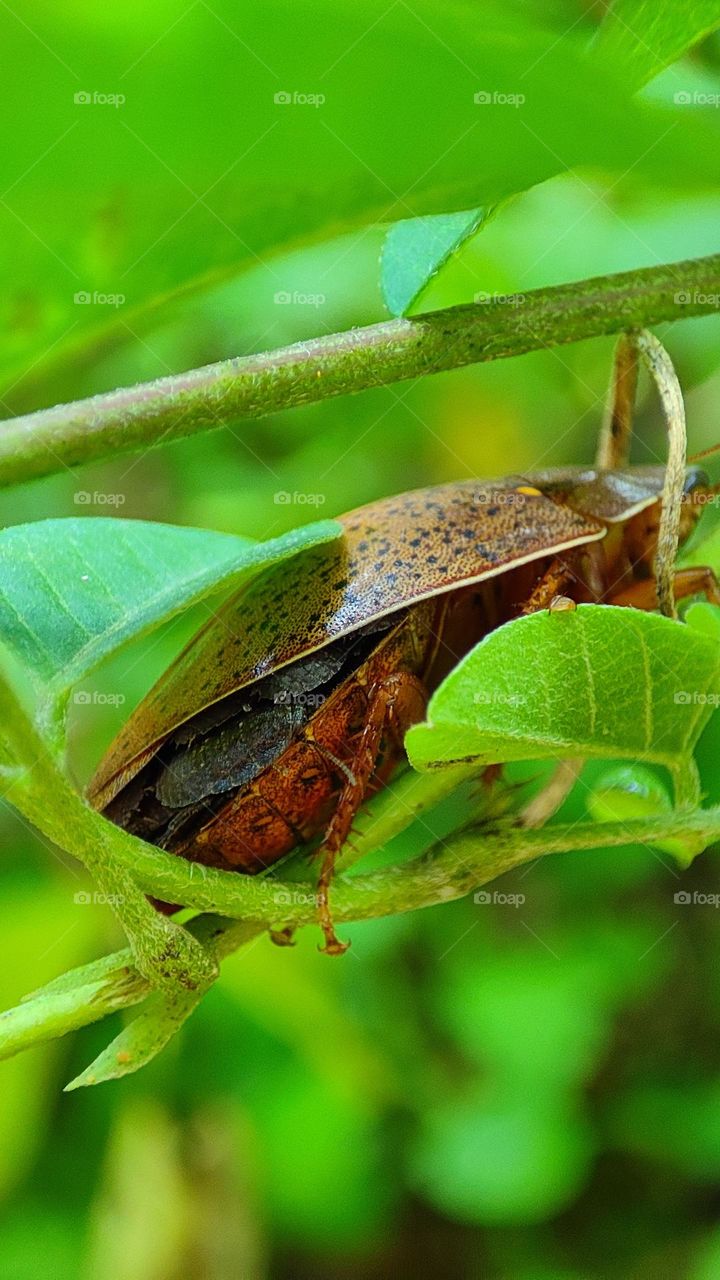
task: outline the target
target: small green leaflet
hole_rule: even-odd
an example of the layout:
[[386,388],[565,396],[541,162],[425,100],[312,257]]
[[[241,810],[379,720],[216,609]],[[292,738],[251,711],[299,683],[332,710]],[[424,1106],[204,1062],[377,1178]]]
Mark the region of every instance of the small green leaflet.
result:
[[677,800],[690,798],[694,775],[692,752],[720,691],[720,649],[715,640],[695,629],[656,615],[603,605],[582,605],[575,612],[557,613],[546,611],[512,621],[489,634],[454,670],[429,702],[427,723],[410,728],[405,745],[414,768],[428,769],[464,760],[486,763],[582,756],[644,760],[665,765],[673,776]]
[[[610,765],[596,781],[586,800],[586,807],[591,817],[598,823],[611,822],[626,822],[671,813],[673,808],[671,796],[658,777],[645,766],[634,763]],[[656,847],[674,856],[682,866],[688,866],[696,855],[706,847],[705,839],[690,836],[683,838],[670,838],[658,842]]]
[[697,601],[690,605],[685,614],[685,622],[699,632],[713,640],[716,644],[720,645],[720,608],[705,601]]
[[381,258],[381,284],[384,300],[391,314],[398,316],[405,314],[434,276],[464,242],[470,238],[493,214],[494,206],[400,221],[389,228],[383,246]]
[[148,631],[214,591],[236,585],[254,573],[301,550],[339,536],[340,526],[330,521],[317,522],[263,543],[220,533],[141,521],[106,518],[70,518],[49,520],[7,528],[0,533],[0,640],[25,665],[38,683],[60,698],[78,679],[125,642]]
[[138,1070],[157,1055],[177,1032],[202,999],[203,991],[180,991],[176,993],[155,992],[112,1042],[97,1056],[95,1060],[65,1087],[65,1092],[119,1078]]

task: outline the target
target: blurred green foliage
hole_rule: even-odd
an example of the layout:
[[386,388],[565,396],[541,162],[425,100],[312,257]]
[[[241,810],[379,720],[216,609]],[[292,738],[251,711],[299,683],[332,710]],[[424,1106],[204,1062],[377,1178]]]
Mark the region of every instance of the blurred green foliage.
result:
[[484,0],[481,23],[467,4],[417,0],[416,7],[377,0],[267,0],[261,5],[220,0],[183,7],[179,0],[118,8],[35,0],[28,22],[6,10],[4,108],[7,177],[0,210],[3,243],[0,376],[5,405],[31,407],[50,390],[55,400],[99,347],[145,334],[171,298],[296,245],[325,239],[344,227],[490,205],[581,162],[619,177],[628,170],[663,187],[717,181],[717,131],[711,114],[633,98],[634,79],[599,47],[587,54],[587,32],[565,24],[556,33],[525,7]]
[[[630,848],[549,858],[490,887],[523,902],[466,900],[411,917],[352,926],[352,952],[339,964],[317,954],[310,930],[290,952],[261,940],[233,960],[178,1039],[141,1077],[66,1096],[59,1089],[106,1044],[109,1027],[100,1025],[3,1065],[0,1099],[0,1280],[126,1280],[360,1278],[419,1274],[523,1280],[714,1280],[720,1273],[720,1086],[720,1001],[716,856],[710,851],[685,876],[658,850]],[[52,516],[103,515],[103,495],[121,495],[123,515],[265,538],[388,493],[441,480],[592,460],[613,344],[599,341],[309,407],[21,488],[0,497],[5,524]],[[422,298],[428,307],[716,251],[720,197],[703,190],[646,191],[633,173],[621,181],[586,172],[557,179],[518,198],[462,249]],[[46,402],[380,319],[378,257],[385,232],[372,228],[264,263],[164,314],[145,335],[75,362],[42,389]],[[89,885],[76,865],[2,810],[3,941],[0,1004],[7,1008],[34,986],[121,943],[106,908],[75,900]],[[161,93],[208,6],[133,2],[107,16],[88,0],[75,0],[53,17],[50,4],[7,21],[13,43],[8,69],[16,79],[36,21],[64,24],[64,45],[92,88],[110,90],[86,56],[87,29],[125,25],[115,69],[142,57],[168,139]],[[93,688],[128,701],[100,699],[73,708],[72,763],[80,785],[125,716],[203,618],[198,608],[107,663]],[[663,335],[686,389],[691,450],[717,442],[720,395],[720,322],[712,318],[676,324]],[[202,47],[187,111],[171,122],[173,167],[206,142],[198,118],[213,116],[215,157],[236,158],[235,108],[212,92],[217,68]],[[711,37],[693,57],[663,73],[646,94],[665,103],[677,90],[720,90],[720,44]],[[592,33],[592,12],[569,0],[513,6],[562,32]],[[661,458],[666,447],[654,395],[641,384],[636,460]],[[715,715],[700,744],[702,783],[708,799],[720,800],[720,728]],[[49,175],[36,174],[51,217],[77,179],[67,156],[59,149]],[[564,808],[566,820],[586,816],[586,788],[605,766],[590,766]],[[441,812],[397,842],[410,853],[444,830]],[[186,229],[192,267],[208,228],[192,220]],[[41,134],[38,99],[11,126]],[[36,337],[37,313],[19,297],[16,323]],[[315,208],[297,208],[298,233],[318,222]],[[223,171],[209,164],[192,178],[201,190]],[[146,195],[163,170],[142,163]],[[152,127],[156,103],[149,93],[144,108]],[[112,242],[113,202],[103,214]],[[130,169],[143,152],[127,144]]]

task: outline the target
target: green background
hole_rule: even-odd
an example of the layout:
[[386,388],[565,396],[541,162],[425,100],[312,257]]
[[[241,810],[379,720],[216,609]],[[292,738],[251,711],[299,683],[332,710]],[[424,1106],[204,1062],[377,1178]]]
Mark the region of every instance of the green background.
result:
[[[0,1081],[0,1280],[106,1280],[343,1278],[424,1275],[550,1280],[713,1278],[720,1275],[720,978],[717,907],[674,901],[677,892],[720,892],[712,850],[681,878],[668,856],[641,847],[550,858],[489,887],[525,901],[458,902],[409,917],[351,926],[352,950],[338,963],[317,954],[315,931],[305,930],[292,951],[261,940],[233,960],[175,1042],[142,1074],[89,1092],[60,1093],[116,1030],[106,1023],[2,1065]],[[352,166],[334,176],[350,193],[326,210],[336,157],[330,148],[298,180],[292,146],[313,148],[301,121],[251,177],[259,191],[291,174],[281,216],[325,243],[258,259],[234,279],[232,241],[193,198],[221,176],[237,155],[241,114],[220,79],[247,74],[243,41],[263,20],[233,9],[235,37],[217,38],[230,14],[221,6],[125,3],[120,17],[77,0],[63,6],[62,33],[49,5],[7,14],[9,78],[18,89],[5,131],[8,184],[63,128],[47,131],[55,84],[70,98],[78,89],[133,93],[132,57],[142,57],[143,96],[132,120],[156,154],[140,161],[123,127],[107,135],[100,105],[88,105],[91,139],[38,165],[6,225],[34,219],[40,206],[82,288],[127,294],[118,322],[146,295],[213,267],[228,279],[127,325],[121,340],[72,350],[72,278],[27,235],[16,255],[9,232],[0,250],[17,288],[3,299],[7,334],[8,407],[33,407],[384,318],[378,264],[385,232],[363,216],[378,192],[357,192]],[[613,344],[600,340],[295,410],[18,488],[0,496],[0,519],[6,524],[51,516],[122,515],[268,538],[383,495],[441,481],[592,460]],[[587,140],[594,165],[519,195],[462,250],[422,297],[423,309],[716,251],[720,197],[702,179],[702,152],[692,162],[693,180],[652,184],[632,172],[621,179],[602,170],[600,138]],[[122,943],[108,909],[76,898],[93,890],[81,869],[3,809],[1,1005],[6,1008],[43,981]],[[83,784],[124,717],[204,617],[198,609],[105,665],[87,701],[72,706],[71,746],[74,775]],[[720,399],[720,322],[713,317],[660,328],[686,390],[691,451],[717,442]],[[677,91],[720,91],[720,41],[713,37],[647,89],[647,100],[666,104]],[[121,284],[113,253],[136,254],[153,238],[142,220],[146,211],[183,226],[154,249],[137,295]],[[550,6],[518,6],[518,17],[585,39],[594,27],[585,7],[558,0]],[[666,444],[654,393],[641,382],[635,460],[662,458]],[[704,788],[717,801],[719,732],[712,722],[699,749]],[[450,825],[452,804],[398,840],[398,852],[413,852]],[[195,65],[183,115],[168,110],[179,59]],[[590,769],[566,805],[565,817],[584,817]],[[423,161],[391,154],[402,189]],[[428,51],[426,101],[434,103],[440,72]],[[370,72],[367,58],[346,63],[347,85]],[[127,167],[104,182],[103,147]],[[111,61],[92,62],[93,39],[111,51]],[[357,136],[360,150],[376,137],[369,122]],[[182,177],[171,196],[163,163]],[[417,213],[445,207],[432,193]],[[55,339],[69,358],[53,364]],[[281,63],[292,41],[276,39]],[[47,43],[74,69],[68,76]],[[233,218],[231,192],[220,216]]]

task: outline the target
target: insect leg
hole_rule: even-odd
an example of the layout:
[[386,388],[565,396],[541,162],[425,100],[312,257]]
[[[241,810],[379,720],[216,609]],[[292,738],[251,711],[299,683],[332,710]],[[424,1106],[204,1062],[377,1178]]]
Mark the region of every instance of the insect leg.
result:
[[610,398],[598,446],[596,467],[604,471],[627,466],[629,459],[638,368],[638,352],[635,337],[632,333],[623,333],[618,341],[615,353]]
[[554,597],[562,594],[568,583],[574,580],[574,576],[568,566],[555,556],[536,585],[527,600],[522,607],[523,614],[528,614],[548,608]]
[[403,731],[423,716],[428,695],[418,678],[411,673],[400,671],[377,683],[368,693],[367,715],[357,747],[349,764],[337,804],[320,849],[323,860],[317,887],[319,916],[325,939],[324,950],[329,954],[342,954],[349,944],[341,942],[336,936],[329,905],[329,891],[338,852],[347,839],[354,817],[362,803],[381,755],[383,735],[388,727],[401,742]]
[[[676,570],[673,580],[673,591],[676,599],[682,599],[695,594],[703,595],[711,603],[720,605],[720,585],[712,569],[705,566],[695,566]],[[650,578],[636,582],[625,588],[609,599],[608,603],[623,606],[631,606],[646,610],[652,610],[658,608],[656,581]]]

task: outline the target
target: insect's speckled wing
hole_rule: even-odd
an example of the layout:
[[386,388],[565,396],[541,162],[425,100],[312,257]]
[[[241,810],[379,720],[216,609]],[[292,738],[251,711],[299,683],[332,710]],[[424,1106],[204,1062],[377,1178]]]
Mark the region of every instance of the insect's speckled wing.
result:
[[532,488],[527,478],[516,477],[499,481],[451,483],[380,500],[341,517],[346,536],[336,542],[313,548],[264,572],[224,606],[185,649],[126,724],[100,766],[88,793],[102,807],[138,770],[170,732],[198,711],[261,677],[391,611],[466,584],[478,582],[516,566],[603,537],[605,526]]

